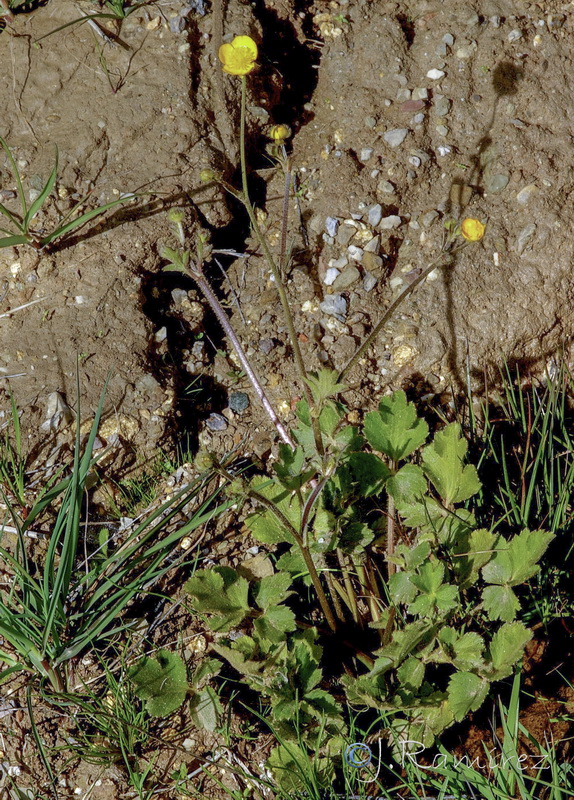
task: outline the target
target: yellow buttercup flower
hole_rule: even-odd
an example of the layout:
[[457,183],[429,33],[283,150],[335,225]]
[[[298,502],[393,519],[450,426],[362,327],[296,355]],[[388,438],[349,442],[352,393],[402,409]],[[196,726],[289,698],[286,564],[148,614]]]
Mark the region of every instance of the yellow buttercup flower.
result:
[[278,124],[273,126],[272,126],[269,132],[269,137],[277,144],[282,144],[290,137],[292,133],[291,129],[288,125],[284,124]]
[[219,49],[218,55],[223,66],[223,70],[229,74],[234,75],[241,76],[249,74],[255,68],[258,51],[255,41],[250,36],[236,36],[231,43],[224,43]]
[[465,218],[461,224],[461,231],[462,235],[467,241],[474,242],[480,241],[483,237],[485,232],[486,226],[478,220],[473,218]]

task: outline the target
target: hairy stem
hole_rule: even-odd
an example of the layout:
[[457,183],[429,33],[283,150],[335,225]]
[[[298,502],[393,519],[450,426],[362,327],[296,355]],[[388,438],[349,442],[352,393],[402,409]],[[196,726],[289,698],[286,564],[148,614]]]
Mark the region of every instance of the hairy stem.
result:
[[322,609],[329,626],[333,632],[337,630],[337,624],[326,595],[324,591],[311,554],[301,535],[288,519],[273,502],[256,491],[250,489],[247,493],[249,497],[262,505],[271,511],[278,520],[289,532],[299,547],[303,556],[320,603]]
[[359,360],[369,349],[376,339],[384,326],[402,303],[414,290],[433,270],[449,263],[451,259],[451,254],[441,254],[441,256],[433,262],[407,287],[402,292],[389,307],[370,334],[341,371],[338,376],[338,382],[342,382],[353,367]]
[[230,341],[246,374],[250,381],[259,399],[283,441],[291,447],[295,448],[295,443],[279,419],[247,357],[229,320],[219,301],[199,266],[192,266],[189,270],[190,275],[201,290]]
[[[245,206],[256,238],[261,248],[272,273],[286,320],[289,338],[297,369],[301,378],[305,395],[310,408],[314,405],[312,395],[306,380],[307,372],[301,352],[292,314],[284,287],[281,271],[274,259],[264,235],[259,226],[254,209],[249,197],[248,191],[245,143],[246,113],[246,76],[242,76],[241,83],[240,149],[240,155],[243,196],[240,198]],[[318,419],[311,413],[312,424],[316,448],[320,456],[324,455],[324,449]]]

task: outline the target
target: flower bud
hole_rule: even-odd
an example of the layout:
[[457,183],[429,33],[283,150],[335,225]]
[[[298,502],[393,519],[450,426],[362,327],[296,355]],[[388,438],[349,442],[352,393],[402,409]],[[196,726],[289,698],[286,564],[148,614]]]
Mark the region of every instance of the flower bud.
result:
[[292,130],[288,125],[284,124],[278,124],[271,127],[269,134],[270,139],[274,141],[277,144],[283,144],[292,134]]

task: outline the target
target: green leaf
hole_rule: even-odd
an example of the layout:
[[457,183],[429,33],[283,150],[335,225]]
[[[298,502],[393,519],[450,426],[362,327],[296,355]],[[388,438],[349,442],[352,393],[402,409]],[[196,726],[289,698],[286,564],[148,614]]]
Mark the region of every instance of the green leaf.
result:
[[423,450],[422,456],[424,464],[423,468],[440,496],[447,506],[466,500],[478,492],[481,486],[475,467],[471,465],[463,466],[463,460],[467,450],[467,443],[460,433],[460,425],[456,423],[451,423],[442,430],[436,433],[433,442]]
[[392,495],[398,509],[400,510],[418,500],[426,494],[428,490],[427,482],[422,471],[418,466],[407,464],[400,469],[397,473],[388,479],[387,484],[388,491]]
[[404,391],[396,391],[391,396],[383,398],[380,402],[378,411],[367,414],[365,418],[364,433],[371,446],[376,450],[383,453],[394,461],[399,461],[407,457],[424,443],[428,435],[428,426],[424,420],[418,419],[415,406],[407,401]]
[[206,681],[219,674],[223,664],[218,659],[212,658],[205,658],[202,659],[193,673],[191,682],[194,688],[201,688],[201,684],[205,683]]
[[304,472],[305,459],[303,449],[300,447],[294,449],[283,443],[279,443],[279,459],[273,464],[273,468],[278,476],[282,484],[287,488],[292,489],[299,488],[313,474],[308,471]]
[[360,497],[369,497],[380,492],[391,473],[389,469],[379,457],[371,453],[356,452],[349,455],[348,465],[351,472],[352,478],[358,485],[358,492]]
[[483,656],[484,646],[484,642],[481,636],[474,632],[468,632],[460,636],[460,637],[454,644],[454,649],[455,655],[453,662],[457,669],[464,670],[477,669],[484,664]]
[[292,593],[289,590],[292,580],[289,574],[278,572],[276,574],[262,578],[256,585],[254,592],[254,596],[258,606],[265,611],[271,606],[277,605],[285,600]]
[[27,244],[30,242],[30,237],[26,235],[16,235],[0,238],[0,248],[18,246],[16,245]]
[[306,381],[311,390],[314,401],[320,407],[325,400],[331,397],[334,397],[348,389],[347,385],[338,382],[338,371],[327,369],[322,369],[317,373],[309,373]]
[[417,652],[433,641],[436,634],[435,626],[430,623],[426,620],[417,620],[413,622],[408,623],[401,629],[394,631],[391,643],[381,648],[375,652],[375,655],[388,658],[397,667],[408,656]]
[[461,721],[471,711],[476,711],[482,704],[487,695],[490,686],[489,682],[470,672],[458,672],[451,676],[447,690],[448,694],[449,703],[456,721]]
[[483,567],[482,576],[486,582],[496,584],[507,584],[511,586],[519,585],[535,575],[541,569],[537,563],[545,552],[551,541],[555,538],[554,534],[548,533],[540,530],[536,531],[523,530],[520,534],[516,535],[508,542],[501,538],[497,543],[497,550],[490,562]]
[[[299,531],[301,510],[299,499],[296,493],[287,489],[275,480],[271,480],[258,476],[252,480],[251,487],[264,497],[272,502],[297,530]],[[292,535],[271,510],[265,509],[257,511],[246,519],[246,525],[255,537],[260,541],[267,544],[294,543]]]
[[254,628],[259,638],[265,640],[275,643],[279,643],[285,639],[285,633],[296,629],[296,623],[294,614],[288,607],[281,605],[272,608],[268,608],[263,616],[256,618],[254,622]]
[[194,724],[198,727],[211,732],[214,732],[218,726],[223,707],[215,690],[208,686],[196,693],[190,705],[190,714]]
[[478,572],[494,555],[498,536],[486,529],[475,529],[466,537],[460,538],[460,547],[457,548],[456,553],[461,553],[454,559],[454,564],[460,583],[461,588],[466,588],[475,584],[478,578]]
[[430,542],[425,540],[411,547],[408,546],[402,542],[399,542],[395,550],[395,552],[391,560],[403,569],[408,571],[415,570],[425,562],[429,558],[431,547]]
[[24,229],[27,231],[31,222],[40,209],[51,192],[54,186],[56,180],[58,167],[58,151],[56,147],[55,160],[55,165],[46,183],[38,196],[34,201],[24,217],[23,222]]
[[[41,246],[43,247],[49,244],[57,238],[61,237],[84,224],[94,218],[101,215],[112,208],[120,204],[131,201],[135,198],[135,195],[129,195],[115,200],[93,209],[79,216],[68,222],[62,224],[56,229],[49,234],[43,237],[40,242]],[[80,205],[84,201],[80,201],[76,207]]]
[[516,595],[511,587],[507,585],[492,585],[484,588],[482,592],[482,599],[485,610],[490,620],[502,620],[508,622],[513,621],[520,607],[520,603]]
[[135,685],[135,690],[138,697],[146,702],[146,707],[150,715],[160,717],[168,716],[180,706],[185,699],[188,689],[186,670],[185,664],[179,655],[166,650],[160,650],[154,658],[146,657],[128,669],[128,676]]
[[185,583],[185,589],[194,599],[193,606],[199,612],[217,615],[209,620],[209,625],[213,631],[227,631],[241,623],[250,610],[248,599],[249,582],[231,568],[217,566],[207,570],[199,570]]
[[279,571],[289,573],[292,579],[301,579],[308,587],[311,583],[308,568],[301,552],[296,546],[282,555],[277,561],[276,566]]
[[441,585],[444,577],[445,568],[441,562],[435,561],[428,561],[421,566],[418,574],[411,577],[411,582],[421,591],[430,594],[434,594]]
[[522,658],[525,646],[532,637],[532,633],[521,622],[510,622],[502,625],[500,629],[494,634],[490,646],[490,656],[492,664],[492,680],[498,680],[510,675],[516,662]]
[[388,581],[388,586],[390,595],[394,603],[399,604],[403,603],[407,604],[411,604],[417,594],[417,589],[411,581],[407,572],[401,571],[391,575]]
[[415,690],[420,688],[424,678],[425,670],[425,666],[420,659],[410,657],[401,665],[397,671],[397,675],[401,683],[406,688],[410,690]]
[[422,592],[408,608],[410,614],[431,615],[435,608],[444,614],[458,605],[458,587],[448,584],[443,584],[445,570],[442,562],[428,561],[422,565],[418,574],[411,575],[411,582]]
[[362,554],[367,546],[374,540],[374,534],[372,530],[368,525],[357,522],[353,522],[344,525],[337,542],[337,546],[344,552],[358,554]]

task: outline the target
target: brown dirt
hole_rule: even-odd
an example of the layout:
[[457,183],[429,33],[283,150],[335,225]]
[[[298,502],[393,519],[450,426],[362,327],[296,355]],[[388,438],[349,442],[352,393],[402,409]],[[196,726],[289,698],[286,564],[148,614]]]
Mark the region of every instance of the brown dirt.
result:
[[[484,241],[461,250],[452,266],[417,288],[354,375],[355,391],[350,400],[364,411],[384,389],[415,381],[429,393],[482,381],[483,372],[507,359],[540,373],[574,336],[571,213],[574,178],[571,155],[573,5],[563,2],[387,0],[258,0],[254,4],[224,0],[223,34],[251,33],[260,43],[260,72],[250,80],[248,127],[252,188],[274,246],[278,244],[283,178],[270,169],[263,152],[267,122],[287,122],[293,127],[292,154],[299,190],[291,215],[294,257],[288,285],[305,359],[312,369],[329,362],[341,368],[399,289],[439,253],[446,219],[472,216],[489,221]],[[56,444],[70,442],[71,430],[42,431],[49,394],[57,391],[77,410],[75,363],[79,364],[81,420],[93,414],[107,377],[105,440],[117,441],[120,457],[150,454],[168,433],[225,449],[240,444],[262,456],[277,439],[232,359],[217,352],[224,341],[190,280],[161,273],[160,245],[173,242],[165,211],[185,204],[190,224],[210,229],[215,246],[248,256],[237,259],[220,256],[234,291],[215,269],[212,277],[281,415],[288,417],[299,392],[275,289],[241,212],[219,190],[201,185],[198,172],[207,166],[237,179],[238,81],[220,73],[215,55],[219,34],[212,13],[188,15],[184,31],[173,34],[168,23],[184,6],[176,0],[154,2],[129,17],[121,27],[122,46],[103,49],[108,78],[88,25],[75,25],[35,44],[36,39],[78,16],[78,3],[50,0],[30,13],[20,13],[0,36],[0,131],[19,162],[26,190],[50,173],[57,145],[61,162],[56,191],[35,223],[47,228],[91,190],[87,204],[107,202],[126,192],[149,193],[61,240],[46,254],[21,247],[0,250],[1,295],[0,410],[8,414],[8,388],[15,395],[31,450],[45,457]],[[318,304],[334,290],[323,282],[330,261],[347,255],[348,244],[362,245],[379,235],[379,251],[364,257],[355,280],[340,290],[349,305],[345,319],[325,316]],[[228,409],[228,392],[238,389],[250,392],[251,407],[240,416]],[[398,227],[386,229],[368,224],[368,208],[381,203],[381,217],[400,216]],[[204,425],[212,411],[223,412],[229,426],[220,434]],[[0,160],[0,190],[16,188],[3,156]],[[390,148],[383,135],[401,128],[409,129],[402,144]],[[364,223],[353,240],[344,241],[344,220]],[[408,104],[416,87],[429,89],[420,109]],[[337,236],[326,237],[325,217],[340,220]],[[497,174],[509,178],[504,190],[492,191]],[[438,116],[441,95],[450,100],[447,116]],[[426,76],[433,68],[446,73],[439,81]],[[10,310],[36,299],[36,304],[8,315]],[[366,268],[377,283],[365,289]],[[199,375],[198,392],[185,391]],[[156,333],[165,326],[166,338],[157,342]]]

